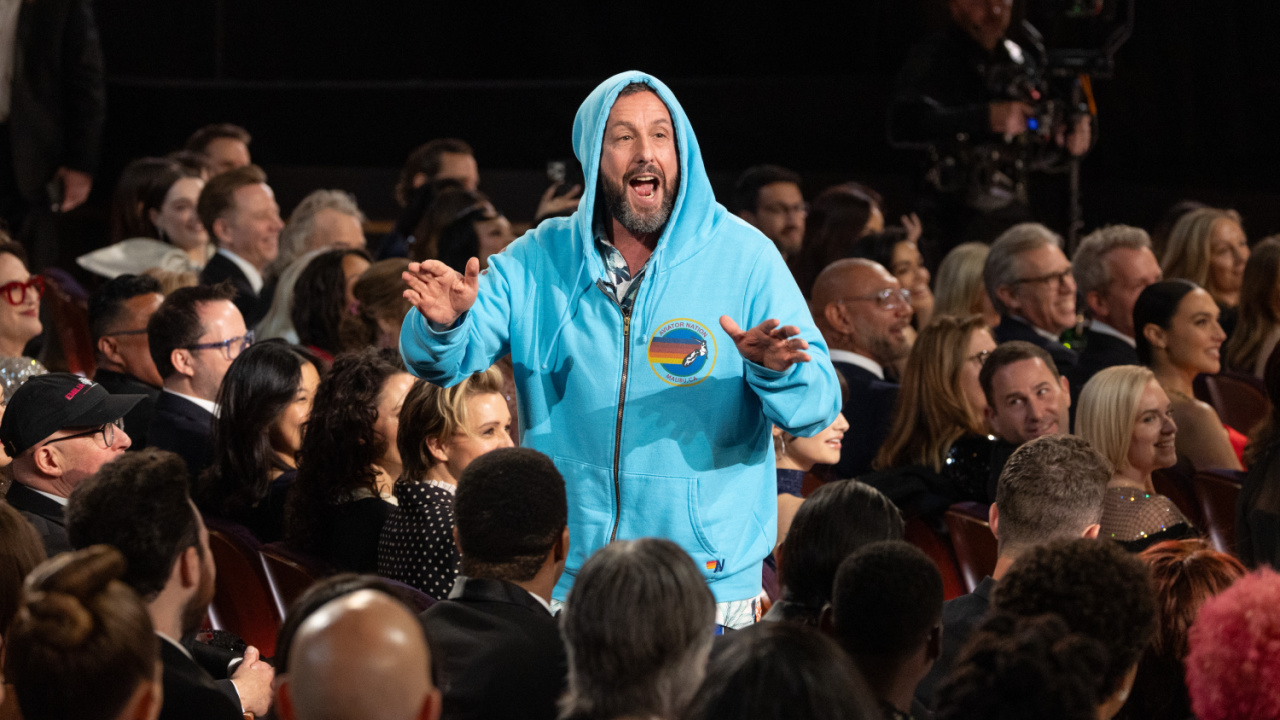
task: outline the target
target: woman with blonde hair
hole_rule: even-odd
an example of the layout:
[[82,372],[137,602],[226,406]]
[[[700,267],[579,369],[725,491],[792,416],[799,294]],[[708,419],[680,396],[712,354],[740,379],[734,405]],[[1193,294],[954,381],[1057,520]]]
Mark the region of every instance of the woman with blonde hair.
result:
[[1175,438],[1178,428],[1173,419],[1173,405],[1153,372],[1144,367],[1123,364],[1100,371],[1082,389],[1076,423],[1077,433],[1112,464],[1113,472],[1105,495],[1099,537],[1114,540],[1135,552],[1163,540],[1179,539],[1195,535],[1195,530],[1171,500],[1154,490],[1152,471],[1173,466],[1177,461]]
[[1235,326],[1246,264],[1251,254],[1239,214],[1232,209],[1200,208],[1187,213],[1180,218],[1171,231],[1161,265],[1165,279],[1182,278],[1192,281],[1209,292],[1221,309],[1223,330],[1230,336]]
[[989,250],[989,245],[976,242],[960,244],[947,253],[938,269],[934,305],[935,316],[965,317],[976,314],[981,315],[987,327],[994,327],[1000,323],[1000,315],[995,310],[987,293],[983,278],[983,269]]
[[1240,296],[1239,315],[1236,331],[1231,334],[1225,349],[1226,364],[1230,369],[1262,378],[1269,358],[1280,338],[1280,275],[1280,236],[1272,236],[1261,241],[1254,247],[1245,268]]
[[[894,419],[887,438],[872,465],[878,472],[866,480],[887,494],[909,514],[931,513],[961,500],[988,501],[992,444],[982,419],[986,401],[977,377],[984,361],[996,344],[980,316],[961,318],[946,316],[937,318],[920,333],[908,359],[899,390]],[[928,490],[926,498],[908,498],[897,490],[918,485],[914,482],[900,483],[896,481],[913,478],[922,482]]]
[[446,389],[418,380],[407,395],[400,413],[397,443],[403,468],[393,490],[399,504],[383,525],[378,548],[378,574],[413,586],[436,598],[446,598],[458,574],[460,559],[453,537],[453,499],[459,476],[473,460],[494,449],[514,446],[509,433],[511,420],[506,400],[502,393],[503,377],[494,366]]

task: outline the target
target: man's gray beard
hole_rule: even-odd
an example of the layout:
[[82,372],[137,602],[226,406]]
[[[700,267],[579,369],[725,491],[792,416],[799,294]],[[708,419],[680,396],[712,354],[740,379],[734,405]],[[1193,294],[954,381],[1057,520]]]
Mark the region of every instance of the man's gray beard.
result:
[[625,197],[625,188],[613,185],[607,178],[601,177],[601,182],[605,203],[610,216],[615,219],[629,232],[634,235],[645,235],[660,234],[671,215],[675,199],[675,192],[664,184],[663,190],[664,196],[660,207],[650,215],[639,215]]

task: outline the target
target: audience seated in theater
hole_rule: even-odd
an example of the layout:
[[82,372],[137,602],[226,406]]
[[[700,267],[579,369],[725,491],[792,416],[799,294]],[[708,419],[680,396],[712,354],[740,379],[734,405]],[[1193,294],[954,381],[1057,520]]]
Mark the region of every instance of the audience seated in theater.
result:
[[412,306],[402,293],[409,288],[402,275],[407,270],[409,261],[404,258],[392,258],[374,263],[358,278],[351,292],[357,303],[357,317],[365,323],[374,339],[373,345],[378,348],[398,348],[401,327],[405,317]]
[[[773,436],[778,485],[778,527],[775,548],[784,542],[789,531],[794,514],[803,500],[802,490],[805,476],[818,464],[833,465],[838,461],[843,440],[850,426],[843,414],[839,414],[831,425],[812,437],[800,437],[791,435],[775,425],[773,429]],[[842,390],[847,390],[847,385],[839,375]],[[844,392],[846,399],[849,393]]]
[[279,684],[277,713],[281,720],[364,720],[372,717],[388,720],[439,720],[442,694],[432,684],[432,658],[420,624],[402,602],[378,590],[364,588],[330,601],[308,617],[300,626],[292,642],[289,671]]
[[160,648],[144,605],[133,590],[119,580],[126,567],[121,552],[102,544],[73,553],[64,554],[39,566],[32,573],[13,624],[5,638],[5,675],[13,684],[24,720],[153,720],[161,708]]
[[1069,376],[1074,400],[1078,399],[1081,388],[1100,370],[1117,365],[1134,365],[1138,363],[1132,317],[1133,306],[1142,289],[1161,280],[1161,272],[1146,231],[1132,226],[1116,225],[1103,228],[1086,236],[1075,251],[1072,268],[1090,322],[1083,334],[1084,349],[1080,353],[1078,365]]
[[1240,295],[1238,323],[1224,348],[1225,366],[1237,372],[1263,378],[1267,362],[1280,338],[1280,249],[1280,236],[1271,236],[1254,246],[1245,267]]
[[747,169],[738,177],[733,190],[731,211],[759,230],[775,244],[784,259],[789,259],[800,250],[805,232],[807,208],[800,186],[801,178],[796,172],[774,165],[758,165]]
[[531,449],[509,448],[494,451],[472,463],[463,474],[457,495],[457,542],[462,554],[463,574],[447,598],[421,615],[432,646],[438,651],[438,684],[444,695],[443,719],[494,718],[556,720],[558,699],[564,691],[567,662],[558,624],[549,607],[552,591],[564,569],[570,541],[564,480],[549,458]]
[[477,458],[494,449],[514,446],[509,434],[510,418],[502,392],[502,375],[492,367],[445,389],[417,379],[405,397],[398,421],[400,429],[396,441],[402,469],[393,489],[397,502],[383,526],[379,542],[377,568],[379,574],[410,585],[437,599],[448,596],[459,571],[459,555],[454,539],[454,497],[462,472]]
[[1139,551],[1162,540],[1184,538],[1195,534],[1195,529],[1170,498],[1156,493],[1152,477],[1153,471],[1174,466],[1177,462],[1176,439],[1177,431],[1172,403],[1149,369],[1140,366],[1125,365],[1109,368],[1095,375],[1082,392],[1076,433],[1106,458],[1114,469],[1104,497],[1100,537],[1117,542],[1131,551]]
[[987,577],[970,593],[946,602],[942,612],[943,635],[942,653],[929,673],[917,686],[916,698],[927,707],[933,707],[935,690],[957,663],[969,638],[988,613],[993,591],[1021,554],[1034,546],[1050,541],[1097,537],[1105,488],[1110,476],[1110,467],[1096,451],[1080,438],[1067,435],[1051,435],[1032,440],[1016,450],[1005,465],[989,513],[990,528],[997,540],[998,558],[992,575]]
[[913,322],[916,329],[926,327],[932,318],[935,305],[935,298],[930,288],[931,276],[915,243],[902,228],[892,227],[880,232],[864,236],[855,243],[849,257],[870,259],[888,270],[910,294],[910,303],[914,313]]
[[1103,691],[1095,669],[1106,661],[1107,651],[1103,643],[1073,632],[1059,616],[1048,614],[1023,618],[1010,615],[998,615],[989,619],[973,637],[955,671],[940,690],[936,720],[970,720],[976,718],[1036,718],[1040,720],[1098,720]]
[[402,473],[401,460],[396,443],[401,407],[414,379],[390,352],[368,349],[338,357],[318,388],[303,436],[296,476],[286,500],[286,539],[301,549],[319,557],[341,571],[376,572],[379,538],[383,525],[394,507],[393,484]]
[[1000,323],[1000,314],[995,310],[984,284],[983,269],[990,248],[982,243],[972,242],[955,246],[943,259],[937,271],[934,316],[966,317],[970,315],[981,315],[986,325],[992,329]]
[[824,626],[847,652],[883,709],[887,720],[904,720],[929,717],[928,710],[914,700],[917,684],[929,671],[941,652],[942,638],[943,581],[935,563],[917,547],[901,541],[873,542],[842,561],[836,576],[831,606],[824,613]]
[[[17,510],[0,501],[0,629],[0,649],[8,640],[8,629],[22,602],[24,580],[32,570],[47,558],[39,535],[31,524]],[[0,718],[18,718],[17,701],[11,686],[7,684],[0,684]],[[0,680],[0,683],[9,683],[13,675],[8,679]]]
[[[992,606],[995,612],[1028,618],[1049,614],[1060,616],[1071,631],[1104,645],[1105,653],[1092,663],[1098,720],[1108,720],[1115,715],[1129,695],[1139,660],[1155,629],[1155,596],[1149,570],[1143,562],[1114,543],[1087,539],[1056,541],[1028,550],[1019,557],[996,588]],[[946,701],[946,687],[939,690],[940,708]]]
[[1018,446],[1040,436],[1069,432],[1071,399],[1069,381],[1059,374],[1059,370],[1050,354],[1039,345],[1020,341],[1009,341],[998,346],[987,358],[978,377],[986,401],[985,419],[997,438],[996,456],[992,456],[993,483],[999,472],[997,464]]
[[274,673],[270,665],[260,660],[257,649],[249,646],[231,678],[219,685],[193,658],[191,649],[182,642],[199,628],[214,594],[215,566],[204,521],[189,496],[189,478],[181,459],[172,453],[151,449],[125,455],[106,465],[74,493],[67,514],[67,528],[73,548],[102,544],[113,546],[123,554],[127,568],[121,578],[145,601],[156,634],[161,638],[160,656],[164,667],[164,702],[160,720],[185,720],[216,719],[239,720],[242,711],[263,715],[270,705],[270,687]]
[[352,194],[337,189],[319,189],[309,194],[294,208],[279,236],[279,253],[271,267],[276,275],[298,257],[308,252],[336,248],[366,249],[367,243],[363,230],[363,224],[366,219]]
[[1220,323],[1225,333],[1231,337],[1236,325],[1245,268],[1251,253],[1240,216],[1236,211],[1206,207],[1189,211],[1180,218],[1171,231],[1161,265],[1165,279],[1181,278],[1195,283],[1209,293],[1221,312]]
[[155,405],[155,410],[148,432],[148,446],[177,453],[186,463],[190,474],[197,478],[210,463],[212,451],[211,431],[217,412],[216,402],[222,381],[233,360],[253,342],[253,335],[246,330],[242,316],[231,300],[235,291],[227,284],[182,288],[171,293],[152,315],[147,325],[150,354],[163,381],[163,390]]
[[998,344],[1016,340],[1026,341],[1043,348],[1049,353],[1058,369],[1064,371],[1075,366],[1078,360],[1077,352],[1059,342],[1061,334],[1076,324],[1076,287],[1071,264],[1061,250],[1061,238],[1043,225],[1023,222],[1002,233],[992,245],[984,266],[984,279],[989,297],[1002,319],[993,333]]
[[[872,464],[878,471],[864,479],[884,492],[909,515],[939,516],[949,505],[962,500],[986,501],[1006,455],[997,455],[982,419],[986,404],[978,378],[988,357],[997,347],[979,315],[962,318],[941,316],[921,332],[909,356],[888,436]],[[861,412],[855,405],[849,412]]]
[[107,281],[96,290],[89,303],[89,331],[96,350],[96,369],[94,380],[112,394],[135,394],[144,396],[124,418],[124,428],[132,439],[135,450],[146,446],[148,430],[163,381],[150,354],[147,330],[148,321],[165,299],[159,282],[151,277],[124,274]]
[[870,486],[855,480],[840,480],[824,484],[809,496],[796,513],[786,542],[780,546],[778,562],[781,597],[763,618],[768,621],[781,621],[818,627],[820,611],[830,600],[836,572],[843,559],[864,546],[877,541],[903,539],[904,524],[901,515],[888,498]]
[[815,280],[821,271],[836,261],[847,257],[855,242],[865,235],[883,231],[885,226],[881,196],[869,187],[857,183],[849,182],[826,189],[812,201],[806,221],[801,249],[793,255],[789,264],[797,283],[805,297],[809,299]]
[[681,719],[703,680],[717,620],[714,599],[698,567],[680,547],[664,538],[614,541],[597,551],[581,566],[560,618],[569,665],[567,691],[560,704],[562,720],[620,720],[640,717],[661,720]]
[[1141,293],[1134,307],[1134,326],[1137,332],[1137,353],[1142,364],[1150,368],[1171,401],[1173,413],[1177,420],[1177,454],[1186,458],[1198,469],[1243,469],[1236,445],[1244,446],[1244,438],[1235,430],[1224,425],[1214,409],[1194,396],[1193,379],[1201,373],[1214,374],[1220,372],[1220,351],[1226,336],[1218,322],[1219,308],[1207,292],[1188,280],[1175,279],[1153,284]]
[[881,720],[882,713],[850,660],[837,644],[811,628],[782,623],[760,623],[730,635],[708,664],[705,679],[685,717],[689,720],[779,720],[805,717],[810,720]]
[[488,258],[492,255],[502,252],[515,238],[509,221],[489,203],[485,202],[472,207],[441,228],[436,239],[436,244],[439,260],[453,269],[463,273],[470,258],[478,258],[481,271],[488,267]]
[[370,346],[373,339],[368,327],[351,312],[356,302],[351,290],[361,274],[370,267],[369,255],[363,249],[337,249],[324,251],[310,260],[300,275],[293,295],[290,316],[300,344],[307,347],[329,365],[338,353]]
[[5,499],[35,527],[49,556],[70,549],[66,528],[65,509],[69,495],[105,463],[125,452],[132,442],[122,427],[122,418],[143,397],[135,395],[113,395],[91,381],[66,373],[50,373],[30,380],[20,388],[8,405],[0,424],[0,440],[12,461],[13,480]]
[[43,329],[39,314],[40,301],[45,289],[43,276],[29,273],[26,252],[22,245],[11,240],[5,231],[0,230],[0,290],[4,301],[0,303],[0,386],[3,386],[4,399],[7,403],[16,391],[28,378],[46,373],[46,368],[36,359],[24,356],[24,350],[29,342],[41,334]]
[[1276,433],[1280,425],[1280,353],[1273,353],[1266,366],[1265,381],[1268,396],[1271,400],[1271,413],[1254,431],[1246,448],[1245,458],[1248,469],[1237,505],[1236,524],[1236,553],[1245,565],[1252,568],[1265,564],[1275,567],[1280,566],[1280,436]]
[[206,182],[199,174],[168,158],[142,158],[127,165],[118,182],[111,212],[112,244],[78,257],[76,261],[79,266],[100,276],[112,278],[122,274],[139,274],[154,268],[172,272],[201,272],[215,249],[209,241],[209,235],[196,212],[197,200]]
[[443,231],[460,217],[473,212],[481,212],[485,215],[496,215],[497,211],[484,193],[438,182],[432,184],[428,191],[433,192],[431,204],[427,208],[413,231],[413,242],[408,248],[408,257],[417,263],[430,259],[440,259],[440,239]]
[[197,480],[195,500],[203,513],[245,525],[261,543],[276,542],[284,537],[284,511],[288,488],[296,475],[296,456],[301,447],[301,439],[320,380],[320,360],[303,348],[293,347],[279,341],[266,341],[250,347],[231,363],[217,396],[219,412],[212,425],[213,462]]
[[1198,201],[1183,199],[1169,206],[1151,232],[1153,251],[1158,258],[1163,258],[1168,244],[1169,237],[1174,227],[1182,217],[1194,210],[1207,208],[1208,206]]
[[1147,549],[1140,556],[1151,567],[1157,598],[1157,622],[1156,631],[1145,651],[1128,701],[1116,717],[1125,720],[1185,720],[1192,716],[1190,702],[1186,688],[1184,663],[1187,653],[1187,635],[1203,602],[1223,591],[1246,573],[1245,568],[1232,556],[1215,551],[1202,539],[1162,542]]
[[244,318],[246,326],[252,328],[264,317],[273,300],[274,288],[262,275],[278,254],[278,236],[283,226],[272,189],[266,184],[267,176],[258,166],[250,165],[213,176],[201,193],[197,207],[200,219],[218,246],[217,252],[209,261],[200,275],[200,283],[210,285],[229,280],[235,290],[234,302]]
[[1280,674],[1280,615],[1276,611],[1280,598],[1280,575],[1268,567],[1262,567],[1238,580],[1229,588],[1204,602],[1188,634],[1188,650],[1186,660],[1186,682],[1191,700],[1191,708],[1197,720],[1262,720],[1280,715],[1280,684],[1275,680]]
[[248,166],[251,162],[249,147],[252,139],[249,133],[243,128],[230,123],[215,123],[200,128],[191,135],[184,145],[186,151],[202,154],[208,159],[211,175],[217,175],[230,170]]
[[847,383],[849,391],[843,407],[850,426],[849,441],[841,448],[840,457],[833,470],[837,477],[850,478],[865,473],[889,432],[899,388],[896,382],[885,379],[885,369],[908,356],[911,346],[906,334],[912,313],[908,292],[879,264],[863,259],[842,259],[822,270],[814,284],[811,304],[815,323],[828,345],[834,367]]

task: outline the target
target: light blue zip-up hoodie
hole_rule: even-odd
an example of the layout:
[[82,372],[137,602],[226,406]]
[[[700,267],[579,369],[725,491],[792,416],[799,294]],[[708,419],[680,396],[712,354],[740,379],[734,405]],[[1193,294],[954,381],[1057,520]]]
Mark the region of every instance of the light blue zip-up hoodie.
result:
[[[575,215],[545,221],[490,260],[474,306],[450,330],[436,331],[418,311],[411,311],[402,330],[400,350],[411,371],[433,383],[449,386],[512,354],[523,444],[551,456],[567,483],[571,551],[554,596],[563,600],[584,560],[611,540],[658,536],[676,541],[695,559],[719,602],[749,599],[761,591],[761,565],[776,539],[776,477],[771,422],[794,435],[812,436],[832,423],[841,408],[837,381],[825,344],[797,287],[772,242],[715,201],[694,134],[674,94],[657,79],[635,71],[612,76],[594,90],[578,110],[573,129],[575,149],[585,173],[585,190]],[[605,122],[619,91],[630,82],[648,83],[665,103],[672,116],[679,154],[679,192],[670,218],[643,275],[629,318],[597,282],[607,274],[592,235]],[[727,314],[745,330],[771,318],[800,328],[812,360],[779,373],[745,360],[718,321]]]

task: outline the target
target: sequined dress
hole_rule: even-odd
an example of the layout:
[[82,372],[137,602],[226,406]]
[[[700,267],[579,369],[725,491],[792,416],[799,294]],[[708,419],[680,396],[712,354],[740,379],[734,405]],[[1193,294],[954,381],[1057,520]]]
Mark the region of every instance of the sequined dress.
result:
[[1187,538],[1196,534],[1196,530],[1169,497],[1129,487],[1115,487],[1106,489],[1099,538],[1115,540],[1131,551],[1137,552],[1163,540]]
[[37,360],[23,356],[17,357],[0,357],[0,383],[4,390],[4,400],[7,404],[15,391],[31,377],[45,374],[49,371]]

